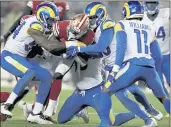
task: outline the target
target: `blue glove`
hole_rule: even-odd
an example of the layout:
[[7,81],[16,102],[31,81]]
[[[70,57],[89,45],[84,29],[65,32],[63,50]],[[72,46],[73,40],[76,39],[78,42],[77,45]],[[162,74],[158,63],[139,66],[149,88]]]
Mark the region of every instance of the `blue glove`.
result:
[[117,65],[112,66],[114,67],[109,66],[105,66],[105,70],[109,71],[110,72],[108,76],[107,81],[105,84],[106,89],[107,88],[114,82],[115,82],[115,78],[118,72],[120,67]]
[[107,81],[111,82],[111,83],[115,81],[115,77],[117,74],[117,72],[111,72],[108,76]]
[[66,53],[67,55],[67,59],[71,59],[79,53],[79,47],[77,46],[72,46],[68,48]]

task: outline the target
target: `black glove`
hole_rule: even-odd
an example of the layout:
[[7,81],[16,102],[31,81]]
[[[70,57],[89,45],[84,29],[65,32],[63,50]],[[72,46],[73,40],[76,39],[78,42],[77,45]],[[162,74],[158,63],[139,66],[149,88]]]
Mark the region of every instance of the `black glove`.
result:
[[32,49],[27,56],[27,58],[33,58],[37,55],[43,55],[43,50],[40,46],[36,45],[37,46],[33,46]]

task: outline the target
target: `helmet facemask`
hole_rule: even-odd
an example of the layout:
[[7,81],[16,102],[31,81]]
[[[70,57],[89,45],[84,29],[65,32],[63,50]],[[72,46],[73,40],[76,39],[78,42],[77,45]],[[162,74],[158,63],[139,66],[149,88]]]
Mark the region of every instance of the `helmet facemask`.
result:
[[68,36],[69,40],[73,39],[71,40],[79,39],[85,34],[86,34],[89,28],[89,18],[84,14],[79,14],[75,16],[70,20],[70,23],[67,30],[68,34]]
[[157,13],[158,13],[159,9],[159,3],[157,2],[146,2],[145,6],[146,10],[149,15],[153,15]]
[[70,24],[68,28],[68,40],[73,40],[80,39],[86,32],[87,34],[87,30],[82,31],[84,30],[81,31],[75,27],[72,26],[70,22]]

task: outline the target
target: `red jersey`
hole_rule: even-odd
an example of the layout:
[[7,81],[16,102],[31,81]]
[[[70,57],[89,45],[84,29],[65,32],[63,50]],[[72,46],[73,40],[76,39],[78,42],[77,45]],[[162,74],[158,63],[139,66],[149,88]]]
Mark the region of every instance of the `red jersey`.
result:
[[[62,42],[68,41],[68,38],[67,29],[69,25],[70,21],[68,20],[63,20],[65,21],[60,21],[56,22],[53,26],[53,32],[55,36],[56,37]],[[80,38],[79,41],[80,41],[87,45],[91,44],[94,40],[94,33],[93,31],[89,29],[87,33]]]
[[[59,11],[59,15],[60,19],[62,16],[65,12],[65,11],[69,10],[69,5],[65,2],[61,2],[63,1],[59,2],[54,2],[56,5]],[[32,8],[33,13],[37,12],[36,11],[37,6],[42,2],[44,1],[29,1],[27,5],[28,6]]]

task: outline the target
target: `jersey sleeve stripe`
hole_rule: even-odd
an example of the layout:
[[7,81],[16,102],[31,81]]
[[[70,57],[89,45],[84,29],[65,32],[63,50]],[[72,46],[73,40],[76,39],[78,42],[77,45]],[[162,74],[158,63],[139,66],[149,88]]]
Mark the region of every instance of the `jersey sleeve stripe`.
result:
[[124,31],[125,29],[125,28],[122,22],[118,22],[121,26]]
[[58,36],[59,32],[58,28],[58,24],[56,22],[55,26],[56,36]]
[[53,27],[53,32],[55,36],[57,36],[56,29],[56,24],[54,24]]

